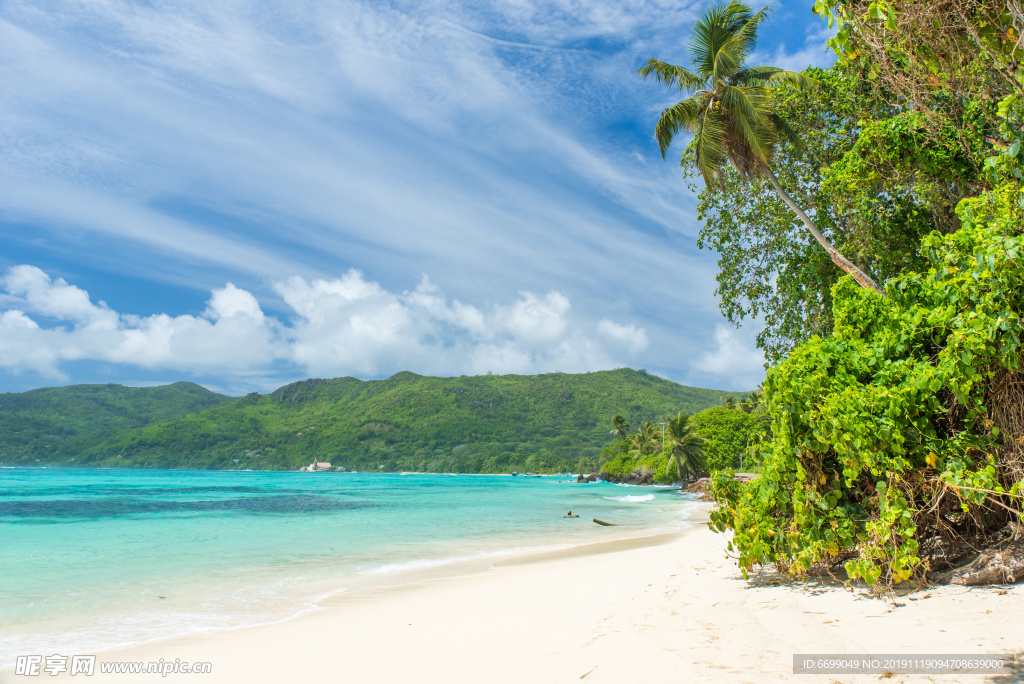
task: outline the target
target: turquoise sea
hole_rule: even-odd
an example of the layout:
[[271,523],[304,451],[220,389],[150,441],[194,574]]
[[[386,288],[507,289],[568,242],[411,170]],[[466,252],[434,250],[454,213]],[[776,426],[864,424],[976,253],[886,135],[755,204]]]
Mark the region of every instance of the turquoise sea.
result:
[[[195,631],[264,623],[290,618],[339,593],[477,570],[502,560],[618,539],[653,535],[688,527],[700,516],[698,504],[672,488],[577,483],[574,477],[128,470],[98,469],[0,468],[0,668],[11,664],[19,653],[81,653]],[[614,528],[595,525],[593,517],[620,524]],[[569,509],[581,517],[563,518]]]

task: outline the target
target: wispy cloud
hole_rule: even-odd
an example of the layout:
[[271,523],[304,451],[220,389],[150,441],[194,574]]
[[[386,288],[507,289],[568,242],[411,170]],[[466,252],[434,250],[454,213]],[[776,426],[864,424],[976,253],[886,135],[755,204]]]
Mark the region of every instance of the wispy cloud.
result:
[[[290,357],[274,350],[270,366],[307,363],[294,354],[303,330],[310,359],[320,358],[311,321],[300,322],[286,283],[339,283],[352,268],[413,310],[405,297],[423,272],[454,301],[470,302],[486,316],[521,301],[519,292],[559,293],[573,304],[567,315],[591,322],[591,331],[567,348],[574,354],[531,356],[530,369],[589,367],[633,349],[643,363],[685,382],[693,370],[679,359],[679,346],[701,353],[711,348],[713,327],[721,322],[712,298],[714,257],[696,251],[694,203],[674,161],[662,162],[650,134],[666,93],[636,77],[635,69],[650,56],[678,59],[687,30],[706,2],[509,0],[490,3],[235,0],[227,4],[180,0],[65,3],[52,0],[9,0],[0,6],[0,150],[0,224],[13,227],[1,243],[0,268],[27,262],[72,276],[76,265],[194,289],[195,301],[233,282],[293,336]],[[453,372],[498,371],[499,360],[469,355],[444,367]],[[395,350],[389,364],[381,357],[350,366],[380,373],[399,371],[404,358]],[[200,316],[211,345],[230,332],[220,318]],[[507,349],[494,357],[517,369],[526,362]],[[69,372],[43,359],[31,367]],[[647,340],[641,352],[632,331],[643,329]],[[197,311],[192,298],[178,308]],[[28,325],[12,313],[10,326]],[[499,336],[486,343],[503,350]],[[714,383],[734,382],[727,372]]]

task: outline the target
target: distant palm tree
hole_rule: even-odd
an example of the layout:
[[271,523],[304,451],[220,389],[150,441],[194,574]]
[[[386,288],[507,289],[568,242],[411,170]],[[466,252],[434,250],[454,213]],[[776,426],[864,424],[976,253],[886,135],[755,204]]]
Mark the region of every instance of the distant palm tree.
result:
[[731,395],[725,398],[724,402],[724,406],[730,409],[734,409],[736,405],[735,397]]
[[693,27],[689,48],[696,72],[651,58],[638,72],[644,78],[652,77],[669,87],[690,94],[688,98],[664,110],[655,128],[655,135],[664,159],[674,137],[682,130],[694,133],[694,161],[708,188],[725,185],[724,167],[729,161],[745,182],[759,176],[767,177],[778,195],[800,219],[834,262],[864,287],[885,293],[873,280],[840,253],[818,229],[807,215],[784,190],[770,167],[777,143],[784,138],[799,147],[801,143],[795,133],[783,119],[770,110],[767,85],[786,81],[800,88],[810,87],[815,81],[799,73],[769,66],[747,67],[746,60],[755,48],[758,26],[767,19],[767,7],[754,14],[747,4],[734,0],[727,4],[721,2],[709,8]]
[[753,412],[763,401],[763,395],[758,391],[754,391],[749,393],[745,399],[740,403],[740,407],[744,412],[749,413]]
[[632,440],[633,448],[630,449],[628,453],[633,454],[635,460],[655,454],[659,450],[658,438],[662,436],[653,422],[645,421],[641,425],[637,432],[633,435]]
[[616,414],[612,419],[614,428],[610,433],[619,439],[619,454],[621,457],[622,447],[622,439],[628,434],[630,427],[622,415]]
[[705,470],[705,455],[703,449],[704,438],[696,434],[695,427],[687,414],[680,412],[677,416],[669,420],[667,427],[666,437],[669,454],[670,464],[674,464],[679,479],[682,483],[690,473],[699,473]]

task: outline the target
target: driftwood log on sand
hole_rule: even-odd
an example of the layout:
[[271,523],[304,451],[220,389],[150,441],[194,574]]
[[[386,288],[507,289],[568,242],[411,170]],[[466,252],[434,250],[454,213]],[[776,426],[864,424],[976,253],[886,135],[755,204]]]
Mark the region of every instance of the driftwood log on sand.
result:
[[1008,541],[998,542],[985,548],[970,562],[945,572],[937,573],[929,573],[929,580],[939,584],[953,584],[971,586],[990,584],[1011,584],[1024,581],[1024,539],[1017,537]]

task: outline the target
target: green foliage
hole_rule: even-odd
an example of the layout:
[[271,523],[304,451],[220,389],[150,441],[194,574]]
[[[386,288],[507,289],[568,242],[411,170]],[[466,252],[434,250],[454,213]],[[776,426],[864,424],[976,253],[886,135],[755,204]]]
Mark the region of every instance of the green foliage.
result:
[[[1019,95],[1010,95],[998,103],[998,113],[1001,119],[999,129],[1000,141],[996,144],[1001,154],[986,159],[984,171],[992,182],[997,183],[1004,179],[1019,191],[1024,180],[1024,99]],[[1020,202],[1013,209],[1018,217],[1020,216]]]
[[825,236],[854,263],[886,284],[885,296],[862,289],[830,267],[769,188],[744,185],[745,173],[726,174],[700,196],[701,245],[719,252],[718,291],[722,311],[734,322],[755,315],[769,321],[758,342],[774,366],[765,384],[770,431],[752,430],[750,454],[763,461],[762,477],[746,485],[735,482],[729,469],[715,475],[714,488],[720,504],[712,517],[712,528],[733,531],[741,569],[772,562],[796,577],[818,564],[830,567],[845,561],[848,574],[883,589],[924,574],[932,560],[954,550],[957,540],[982,539],[1021,512],[1020,444],[1024,444],[1022,410],[1002,389],[1018,382],[1024,299],[1021,278],[1024,158],[1024,105],[1020,105],[1023,15],[1001,0],[818,0],[813,8],[839,30],[831,43],[840,57],[832,69],[811,72],[822,87],[813,92],[773,86],[768,107],[798,132],[805,145],[781,144],[775,158],[782,186],[809,209]]
[[[960,226],[953,209],[961,198],[974,195],[983,184],[977,168],[963,149],[955,128],[947,123],[934,137],[925,136],[925,115],[911,111],[859,123],[857,138],[850,150],[822,171],[822,191],[829,199],[835,211],[849,226],[858,253],[873,255],[876,270],[887,276],[920,266],[920,261],[913,258],[922,237],[932,230],[951,232]],[[972,139],[976,154],[986,145],[978,135]]]
[[706,457],[706,468],[711,471],[729,468],[739,468],[742,454],[747,447],[750,439],[754,434],[765,429],[765,413],[760,409],[750,413],[724,407],[714,407],[696,414],[693,418],[696,433],[703,438],[703,450]]
[[630,439],[627,454],[638,460],[652,456],[662,448],[663,436],[661,429],[653,423],[649,421],[644,421]]
[[850,576],[884,588],[922,574],[928,567],[923,545],[949,534],[1000,524],[1003,507],[1020,510],[1019,488],[995,456],[1000,436],[985,410],[988,384],[997,368],[1019,369],[1024,293],[1021,265],[1024,254],[1024,239],[1019,234],[1019,191],[1010,183],[980,197],[962,201],[956,210],[963,226],[952,235],[930,234],[921,243],[929,267],[892,278],[885,298],[844,279],[834,287],[835,330],[829,338],[814,337],[795,349],[787,360],[770,370],[765,386],[774,437],[757,447],[765,457],[761,478],[742,486],[721,472],[713,482],[721,503],[711,520],[715,530],[735,530],[733,544],[744,572],[758,564],[775,563],[793,575],[802,575],[814,565],[854,556],[845,566]]
[[[617,439],[618,449],[609,446],[601,451],[601,471],[615,477],[621,478],[637,472],[653,474],[654,482],[663,483],[671,481],[666,470],[668,459],[667,454],[662,448],[664,438],[661,428],[651,421],[643,421],[634,434],[628,434],[629,426],[618,413],[612,420],[614,428],[611,432]],[[623,452],[623,444],[627,446]]]
[[[951,232],[960,224],[951,209],[960,199],[978,194],[988,184],[970,158],[987,144],[980,133],[974,136],[971,155],[964,152],[960,135],[948,124],[933,139],[924,134],[923,114],[895,108],[878,99],[858,74],[838,65],[830,69],[808,69],[806,73],[819,83],[816,89],[797,89],[782,84],[769,89],[770,107],[800,134],[803,145],[781,144],[776,154],[779,182],[813,214],[818,228],[855,264],[880,282],[906,271],[924,268],[919,242],[931,231]],[[831,289],[841,275],[769,184],[745,184],[739,174],[726,174],[722,187],[699,190],[698,217],[703,223],[698,245],[718,253],[717,293],[722,311],[735,324],[749,317],[764,317],[766,324],[756,340],[771,363],[784,358],[794,345],[814,335],[825,336],[833,330]],[[698,175],[692,165],[685,168],[691,177]]]
[[764,432],[768,429],[766,412],[754,398],[760,395],[754,391],[742,403],[708,408],[691,417],[681,412],[663,421],[665,428],[664,436],[656,423],[645,423],[629,437],[630,450],[621,454],[617,443],[606,446],[601,453],[601,470],[611,475],[622,477],[641,469],[655,473],[655,483],[681,482],[690,477],[703,475],[709,471],[727,468],[739,463],[741,454],[754,434]]
[[8,393],[0,395],[0,461],[48,462],[51,456],[64,450],[69,441],[173,419],[223,403],[231,398],[212,392],[194,383],[179,382],[159,387],[127,387],[119,385],[80,385],[40,389],[22,393]]
[[875,96],[901,109],[913,109],[924,115],[917,139],[923,144],[953,135],[966,155],[977,168],[993,149],[985,144],[996,122],[995,102],[1020,90],[1018,65],[1024,57],[1019,36],[1024,28],[1024,16],[1003,0],[945,0],[941,2],[922,2],[918,0],[877,0],[869,3],[858,0],[816,0],[813,10],[838,29],[830,43],[843,67],[859,73],[871,85]]
[[31,457],[9,448],[0,453],[3,462],[73,463],[82,465],[205,468],[295,469],[318,459],[353,470],[442,472],[598,471],[600,451],[609,438],[608,416],[617,412],[634,425],[681,408],[693,411],[720,403],[726,392],[684,387],[641,371],[622,369],[597,373],[431,378],[403,372],[385,380],[363,381],[353,378],[298,381],[266,395],[250,395],[172,420],[114,432],[107,430],[61,439],[50,449],[35,449]]
[[629,454],[616,455],[610,460],[603,463],[600,470],[613,476],[620,477],[625,477],[638,470],[653,473],[653,481],[657,484],[669,484],[679,481],[675,473],[671,471],[667,452],[658,451],[638,458]]
[[[694,476],[699,476],[707,471],[708,465],[705,450],[705,440],[698,432],[694,423],[688,414],[680,412],[675,416],[670,418],[666,425],[666,450],[668,457],[670,471],[674,472],[679,481],[685,481]],[[733,398],[728,396],[727,402]]]

